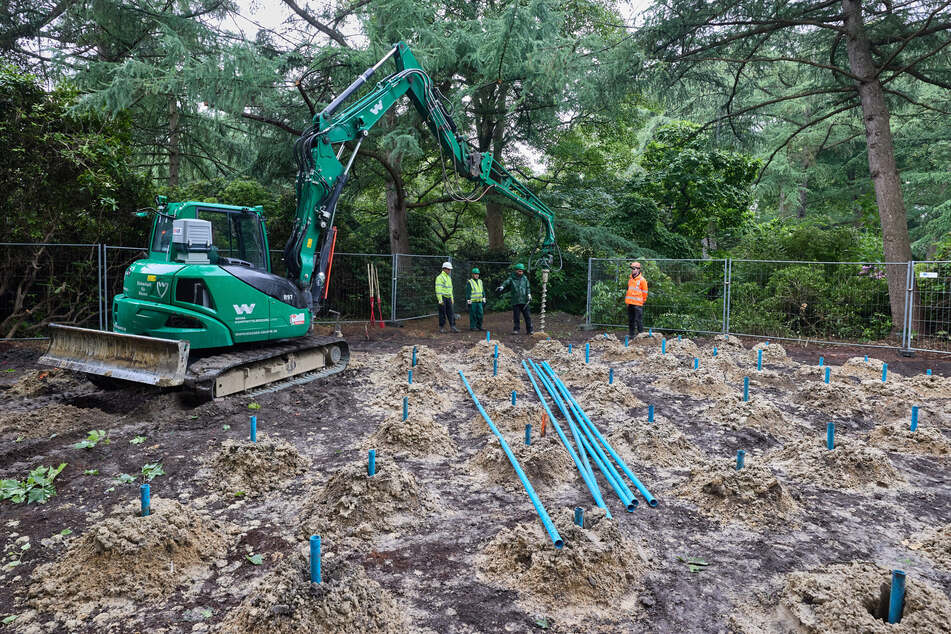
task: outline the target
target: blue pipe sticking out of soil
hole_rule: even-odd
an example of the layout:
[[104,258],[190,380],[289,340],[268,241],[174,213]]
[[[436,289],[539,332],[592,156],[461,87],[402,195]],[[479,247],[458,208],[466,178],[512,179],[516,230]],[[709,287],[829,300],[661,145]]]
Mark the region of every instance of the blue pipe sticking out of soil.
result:
[[321,557],[321,540],[320,536],[312,535],[309,540],[310,546],[310,579],[312,583],[322,584]]
[[890,597],[889,602],[888,623],[892,624],[900,622],[904,605],[905,585],[905,581],[906,573],[900,570],[893,570]]
[[142,484],[140,488],[141,512],[141,516],[150,516],[150,484]]

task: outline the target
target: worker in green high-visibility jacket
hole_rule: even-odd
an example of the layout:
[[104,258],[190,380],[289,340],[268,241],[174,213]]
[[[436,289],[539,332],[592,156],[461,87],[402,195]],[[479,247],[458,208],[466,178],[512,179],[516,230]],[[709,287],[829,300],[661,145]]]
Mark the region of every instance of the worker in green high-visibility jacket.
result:
[[531,335],[533,330],[529,307],[531,296],[530,286],[528,278],[525,274],[525,265],[519,262],[514,268],[514,272],[495,290],[500,293],[504,290],[506,286],[511,286],[510,297],[513,309],[513,334],[518,334],[520,329],[520,315],[524,317],[527,334]]
[[451,276],[452,264],[448,261],[443,263],[441,273],[435,278],[435,291],[438,304],[440,334],[445,332],[445,327],[447,320],[452,332],[457,333],[460,331],[455,327],[455,317],[453,303],[453,290]]
[[470,330],[475,331],[482,331],[484,308],[484,304],[487,300],[483,288],[483,283],[480,277],[480,272],[478,268],[473,268],[471,272],[471,279],[467,281],[466,292],[466,298],[469,309],[469,318]]

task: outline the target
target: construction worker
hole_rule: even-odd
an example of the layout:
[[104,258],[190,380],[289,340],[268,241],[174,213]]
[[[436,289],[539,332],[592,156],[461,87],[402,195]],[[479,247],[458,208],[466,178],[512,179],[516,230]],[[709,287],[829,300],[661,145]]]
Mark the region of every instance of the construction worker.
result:
[[513,334],[519,334],[520,326],[520,315],[524,315],[526,334],[531,335],[533,331],[529,308],[531,297],[529,280],[525,274],[525,266],[521,262],[514,266],[514,272],[496,290],[501,293],[507,286],[511,285],[510,296],[513,308],[513,319],[514,325]]
[[625,298],[628,310],[628,316],[629,336],[634,336],[639,333],[643,332],[643,307],[648,295],[648,285],[641,272],[641,265],[638,261],[630,263],[631,273],[628,282],[628,286]]
[[482,325],[484,310],[484,304],[487,300],[483,288],[483,283],[480,277],[480,272],[478,268],[473,268],[471,272],[471,278],[468,282],[466,288],[466,298],[469,309],[469,318],[470,330],[475,331],[483,331]]
[[453,267],[451,263],[447,261],[442,264],[442,270],[435,280],[435,291],[438,304],[440,333],[445,333],[445,327],[447,319],[452,332],[457,333],[460,331],[455,327],[455,318],[453,304],[453,291],[452,282],[450,274]]

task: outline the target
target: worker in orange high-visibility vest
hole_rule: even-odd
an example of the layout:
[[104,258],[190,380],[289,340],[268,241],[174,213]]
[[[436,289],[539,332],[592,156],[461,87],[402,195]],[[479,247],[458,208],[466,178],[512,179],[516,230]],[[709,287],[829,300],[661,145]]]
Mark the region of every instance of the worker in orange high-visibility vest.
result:
[[625,300],[628,310],[628,316],[629,336],[635,336],[643,331],[643,307],[648,295],[648,285],[646,280],[641,273],[641,264],[633,261],[630,265],[631,270]]

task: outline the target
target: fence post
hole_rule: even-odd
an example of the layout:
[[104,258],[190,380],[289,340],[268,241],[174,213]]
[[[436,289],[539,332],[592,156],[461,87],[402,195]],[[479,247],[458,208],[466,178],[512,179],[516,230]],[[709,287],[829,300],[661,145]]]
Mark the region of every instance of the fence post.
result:
[[901,350],[902,356],[912,356],[913,353],[911,347],[913,309],[914,299],[914,261],[907,262],[906,277],[906,296],[905,301],[902,334]]
[[726,334],[727,330],[727,300],[728,278],[728,259],[724,259],[723,264],[723,289],[722,296],[723,308],[721,322],[721,330],[722,334]]
[[732,271],[733,261],[732,257],[727,259],[728,264],[726,268],[726,274],[724,282],[725,286],[724,334],[729,335],[730,333],[731,301],[732,293]]
[[97,245],[98,265],[98,296],[99,330],[105,330],[104,323],[103,298],[105,294],[104,290],[106,282],[105,279],[105,268],[104,264],[106,257],[105,245],[101,243]]
[[587,286],[586,309],[586,329],[590,330],[592,321],[591,316],[592,292],[592,264],[593,258],[589,257],[588,263]]
[[399,261],[399,254],[391,254],[392,261],[391,272],[391,321],[395,324],[397,317],[397,280]]

